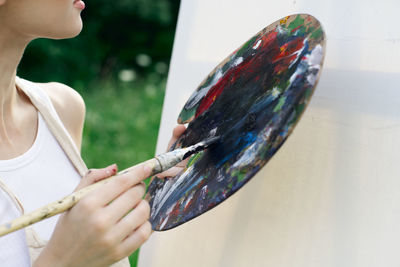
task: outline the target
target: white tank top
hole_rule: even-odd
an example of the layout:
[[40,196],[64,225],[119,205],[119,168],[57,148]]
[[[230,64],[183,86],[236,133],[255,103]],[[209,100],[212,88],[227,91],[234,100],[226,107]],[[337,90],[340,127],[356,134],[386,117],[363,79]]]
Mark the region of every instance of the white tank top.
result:
[[[37,136],[31,148],[21,156],[8,160],[0,161],[0,223],[6,223],[26,212],[36,209],[70,194],[79,182],[81,177],[86,174],[87,168],[81,157],[79,152],[56,112],[49,98],[42,89],[33,83],[17,77],[16,84],[30,99],[32,103],[39,111]],[[43,221],[0,238],[0,267],[28,267],[37,257],[53,232],[58,216]],[[126,267],[131,266],[127,257],[110,266],[114,267]]]
[[[22,266],[30,266],[30,260],[28,248],[26,244],[26,238],[24,230],[20,230],[14,233],[1,237],[0,238],[0,260],[1,266],[13,267]],[[5,223],[21,215],[22,211],[18,209],[18,206],[13,203],[13,201],[8,194],[4,191],[0,189],[0,219],[1,223]]]
[[[23,154],[15,158],[7,160],[0,160],[0,179],[15,195],[23,206],[26,213],[57,200],[71,193],[80,181],[81,177],[49,129],[41,114],[38,112],[38,129],[36,138],[31,148]],[[19,231],[0,238],[0,266],[17,267],[30,266],[30,259],[24,231]],[[5,192],[0,189],[0,222],[5,223],[21,215],[21,211],[17,208],[15,204]],[[59,216],[51,217],[32,226],[41,239],[49,240],[56,223]],[[54,109],[48,97],[40,88],[36,86],[37,95]],[[60,122],[62,122],[56,114],[55,118]]]
[[[77,185],[81,178],[48,128],[39,112],[38,117],[38,130],[36,140],[30,149],[20,156],[9,160],[0,160],[0,176],[2,180],[8,187],[18,198],[24,207],[25,212],[30,212],[36,209],[71,193]],[[51,235],[58,217],[59,216],[55,216],[33,225],[34,230],[44,239],[48,240]]]

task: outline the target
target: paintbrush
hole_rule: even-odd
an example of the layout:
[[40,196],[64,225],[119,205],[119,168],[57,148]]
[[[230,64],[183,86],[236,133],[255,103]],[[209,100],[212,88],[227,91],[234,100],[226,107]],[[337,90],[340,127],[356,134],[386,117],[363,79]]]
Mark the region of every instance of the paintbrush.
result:
[[[0,236],[3,236],[7,234],[23,228],[45,219],[51,217],[68,210],[74,206],[78,201],[98,187],[107,183],[112,179],[119,175],[125,174],[131,171],[136,166],[133,166],[125,170],[124,170],[113,176],[81,189],[55,202],[53,202],[43,207],[21,216],[7,223],[0,226]],[[210,138],[191,146],[184,148],[180,148],[157,156],[142,163],[145,164],[151,168],[151,176],[158,174],[174,166],[183,160],[194,154],[203,150],[215,143],[221,138],[217,137],[210,137]]]

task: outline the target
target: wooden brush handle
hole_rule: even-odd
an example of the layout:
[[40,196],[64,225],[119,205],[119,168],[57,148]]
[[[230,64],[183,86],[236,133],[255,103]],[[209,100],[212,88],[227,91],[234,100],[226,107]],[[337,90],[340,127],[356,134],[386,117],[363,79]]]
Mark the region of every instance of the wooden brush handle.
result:
[[[134,166],[122,171],[115,175],[100,181],[96,183],[81,189],[57,201],[51,203],[47,205],[15,219],[7,223],[0,226],[0,236],[3,236],[7,234],[18,230],[50,217],[54,216],[58,214],[66,211],[73,207],[76,203],[89,193],[91,192],[100,186],[106,184],[117,176],[129,172]],[[153,158],[143,163],[152,166],[152,175],[156,174],[160,172],[159,161],[155,158]]]
[[[66,211],[74,206],[83,197],[97,188],[107,183],[116,176],[127,173],[138,165],[135,165],[118,173],[114,176],[107,178],[96,183],[81,189],[55,202],[53,202],[43,207],[26,214],[0,226],[0,237],[45,219]],[[159,155],[142,163],[147,165],[152,169],[150,176],[160,173],[176,165],[189,155],[193,154],[206,147],[205,145],[200,143],[190,147],[179,149]]]

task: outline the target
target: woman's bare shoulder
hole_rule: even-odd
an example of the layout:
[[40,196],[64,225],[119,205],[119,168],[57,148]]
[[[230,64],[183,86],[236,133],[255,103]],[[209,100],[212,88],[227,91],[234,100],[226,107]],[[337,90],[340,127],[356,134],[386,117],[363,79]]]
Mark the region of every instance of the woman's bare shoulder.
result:
[[80,94],[72,88],[68,86],[61,83],[53,82],[47,83],[37,83],[47,93],[51,100],[61,120],[72,137],[78,148],[80,149],[81,144],[83,127],[85,114],[85,104]]

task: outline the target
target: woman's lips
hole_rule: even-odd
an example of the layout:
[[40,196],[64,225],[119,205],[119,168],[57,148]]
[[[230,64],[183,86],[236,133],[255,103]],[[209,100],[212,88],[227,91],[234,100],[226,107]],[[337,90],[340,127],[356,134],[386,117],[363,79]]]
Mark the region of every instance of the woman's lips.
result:
[[73,3],[74,7],[75,7],[82,10],[85,8],[85,3],[81,0],[75,0]]

